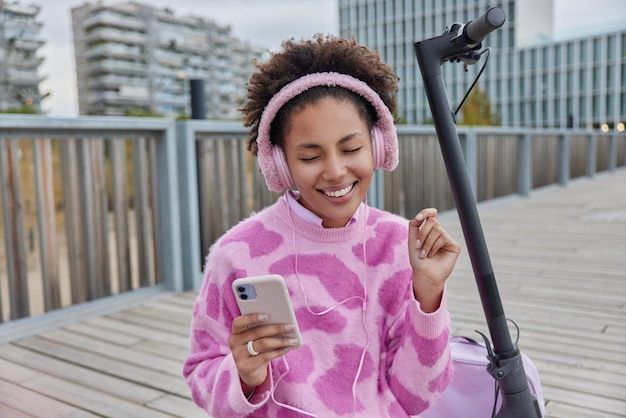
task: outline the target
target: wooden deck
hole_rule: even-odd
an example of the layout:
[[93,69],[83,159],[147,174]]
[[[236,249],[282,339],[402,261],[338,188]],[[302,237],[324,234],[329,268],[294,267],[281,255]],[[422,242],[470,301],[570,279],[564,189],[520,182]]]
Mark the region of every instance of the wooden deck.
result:
[[[626,417],[626,169],[612,174],[601,174],[592,179],[575,180],[566,187],[550,187],[534,192],[531,198],[507,198],[481,205],[480,213],[506,315],[521,328],[520,347],[535,363],[541,375],[548,417]],[[117,417],[206,416],[189,400],[189,392],[181,376],[182,362],[187,353],[189,319],[195,294],[191,292],[182,294],[159,294],[147,298],[137,305],[94,317],[83,317],[33,336],[22,337],[0,345],[0,417],[65,417],[102,416]],[[449,298],[453,321],[453,333],[475,337],[474,329],[488,334],[466,250],[449,282]],[[443,224],[462,241],[462,236],[455,213],[442,214]]]

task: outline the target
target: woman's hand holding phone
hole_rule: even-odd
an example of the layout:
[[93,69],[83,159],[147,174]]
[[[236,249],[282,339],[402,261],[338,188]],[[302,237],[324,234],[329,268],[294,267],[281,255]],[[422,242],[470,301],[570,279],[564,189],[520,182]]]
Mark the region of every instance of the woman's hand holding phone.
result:
[[269,362],[300,346],[302,340],[284,281],[282,277],[277,275],[269,275],[237,279],[233,284],[233,290],[242,315],[237,317],[233,320],[229,345],[239,373],[244,393],[247,397],[258,386],[266,380]]

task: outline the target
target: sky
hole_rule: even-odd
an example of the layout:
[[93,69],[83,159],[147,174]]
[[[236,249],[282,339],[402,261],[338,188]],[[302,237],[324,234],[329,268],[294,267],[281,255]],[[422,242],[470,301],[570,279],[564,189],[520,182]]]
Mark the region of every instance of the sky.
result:
[[[293,38],[309,38],[316,33],[338,33],[338,19],[337,0],[136,0],[159,8],[170,7],[177,17],[192,14],[211,19],[222,25],[231,25],[231,36],[271,50],[277,50],[284,39]],[[40,75],[45,76],[40,89],[42,93],[50,92],[50,96],[43,102],[43,110],[50,116],[72,117],[78,115],[71,17],[71,8],[84,4],[86,0],[18,0],[23,4],[37,3],[42,6],[39,18],[44,24],[41,34],[46,42],[38,54],[46,59],[40,69]],[[592,9],[588,0],[555,0],[555,32],[567,32],[599,25],[626,21],[626,10],[622,0],[594,0]],[[122,0],[101,0],[106,4],[118,3]]]

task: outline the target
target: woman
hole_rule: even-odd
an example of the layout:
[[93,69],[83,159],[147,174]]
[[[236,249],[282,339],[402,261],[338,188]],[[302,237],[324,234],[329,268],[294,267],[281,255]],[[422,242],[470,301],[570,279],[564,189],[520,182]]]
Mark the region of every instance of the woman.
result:
[[[397,77],[377,53],[351,40],[319,35],[310,41],[284,41],[282,51],[272,55],[249,80],[248,99],[243,108],[244,123],[251,128],[248,147],[257,157],[270,191],[284,192],[277,202],[231,229],[211,247],[205,269],[205,280],[197,298],[192,321],[191,352],[183,370],[195,402],[213,416],[332,416],[399,417],[419,414],[437,398],[450,381],[449,322],[444,286],[460,253],[460,246],[438,223],[436,208],[423,209],[411,221],[366,205],[366,196],[375,168],[394,169],[398,161],[397,138],[392,114],[396,108]],[[278,336],[290,330],[293,324],[263,325],[265,313],[241,315],[230,287],[235,278],[276,273],[285,277],[302,335],[302,347],[293,349],[298,342]]]

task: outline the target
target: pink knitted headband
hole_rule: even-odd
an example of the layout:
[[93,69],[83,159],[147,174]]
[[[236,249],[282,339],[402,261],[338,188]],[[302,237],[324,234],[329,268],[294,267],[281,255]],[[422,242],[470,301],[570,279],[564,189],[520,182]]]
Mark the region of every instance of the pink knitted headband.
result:
[[[374,136],[382,135],[382,140],[377,144],[373,144],[374,154],[380,154],[380,162],[375,164],[376,168],[383,168],[389,171],[394,170],[398,163],[398,146],[397,135],[392,114],[377,93],[364,82],[349,75],[333,72],[325,72],[305,75],[289,83],[273,96],[262,113],[258,130],[257,144],[258,150],[257,155],[260,167],[269,189],[275,192],[280,192],[294,185],[282,151],[279,146],[274,146],[270,140],[270,132],[271,124],[279,110],[290,100],[308,89],[318,86],[332,86],[341,87],[359,94],[370,102],[376,111],[378,119],[374,127]],[[381,148],[378,152],[376,148],[379,144]]]

